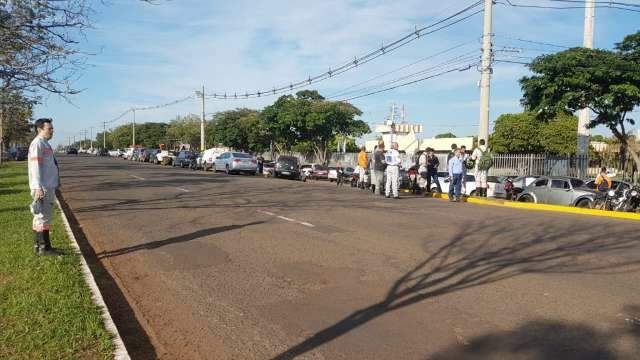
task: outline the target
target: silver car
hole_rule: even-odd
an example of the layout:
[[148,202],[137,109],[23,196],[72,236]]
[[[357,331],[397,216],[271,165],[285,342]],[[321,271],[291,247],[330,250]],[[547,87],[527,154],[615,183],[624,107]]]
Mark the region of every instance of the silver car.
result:
[[250,154],[239,152],[225,152],[216,158],[213,165],[213,171],[224,171],[228,174],[235,173],[248,173],[252,175],[255,175],[257,171],[257,160]]
[[516,200],[523,202],[530,202],[544,204],[572,206],[587,208],[591,208],[595,199],[596,193],[592,190],[585,186],[585,181],[576,178],[566,177],[540,177],[524,189]]

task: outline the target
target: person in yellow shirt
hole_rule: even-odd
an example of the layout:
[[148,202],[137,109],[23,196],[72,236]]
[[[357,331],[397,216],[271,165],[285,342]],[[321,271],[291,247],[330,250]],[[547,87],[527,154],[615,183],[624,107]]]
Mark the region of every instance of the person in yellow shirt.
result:
[[605,192],[612,188],[612,183],[611,179],[607,176],[607,171],[606,167],[602,167],[600,173],[597,177],[595,181],[596,190],[599,192]]
[[365,180],[365,176],[367,167],[368,168],[369,164],[365,146],[361,146],[360,150],[361,150],[358,156],[359,175],[358,182],[359,182],[358,187],[362,189],[366,189]]

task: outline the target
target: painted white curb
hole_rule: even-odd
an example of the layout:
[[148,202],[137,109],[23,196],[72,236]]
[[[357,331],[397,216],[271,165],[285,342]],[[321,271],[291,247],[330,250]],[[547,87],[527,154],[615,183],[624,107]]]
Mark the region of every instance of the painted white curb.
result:
[[67,234],[71,240],[72,245],[76,252],[80,258],[82,271],[84,278],[92,293],[92,299],[94,303],[101,308],[102,317],[106,328],[113,336],[113,341],[115,346],[114,359],[119,360],[130,360],[130,357],[114,322],[104,301],[99,289],[84,257],[76,240],[64,211],[56,195],[56,202],[61,212],[63,221]]

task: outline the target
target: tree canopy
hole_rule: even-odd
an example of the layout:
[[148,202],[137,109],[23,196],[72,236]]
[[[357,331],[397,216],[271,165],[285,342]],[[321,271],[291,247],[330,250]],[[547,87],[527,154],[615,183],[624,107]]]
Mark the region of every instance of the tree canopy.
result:
[[458,137],[454,134],[450,132],[446,132],[448,133],[444,133],[435,135],[436,140],[437,139],[444,138],[454,138]]
[[[523,77],[520,81],[523,92],[522,103],[527,110],[536,112],[539,119],[548,119],[563,113],[573,113],[584,108],[590,108],[597,116],[589,122],[588,127],[593,128],[601,125],[607,127],[621,143],[621,151],[623,159],[628,145],[635,149],[635,142],[629,142],[627,126],[635,124],[635,120],[628,116],[636,106],[640,106],[640,64],[637,60],[640,32],[626,37],[616,47],[616,51],[580,48],[573,48],[555,54],[539,56],[529,66],[534,75],[527,77]],[[635,150],[631,154],[639,168],[640,160]]]
[[577,145],[577,117],[560,113],[553,119],[546,121],[540,121],[535,113],[529,112],[512,114],[503,114],[496,120],[493,133],[490,139],[490,143],[493,150],[500,153],[544,153],[561,155],[568,154],[575,154]]

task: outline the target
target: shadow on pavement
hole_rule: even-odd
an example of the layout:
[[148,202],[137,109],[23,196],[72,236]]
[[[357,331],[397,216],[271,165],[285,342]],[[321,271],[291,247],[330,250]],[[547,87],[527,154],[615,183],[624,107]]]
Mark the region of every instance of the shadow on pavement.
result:
[[58,192],[58,198],[69,221],[74,235],[82,253],[89,266],[111,315],[116,325],[128,352],[132,359],[156,359],[158,356],[148,334],[137,318],[133,310],[116,282],[98,258],[93,250],[72,211],[66,203],[62,194]]
[[[582,227],[579,235],[569,226],[544,224],[537,228],[521,229],[511,224],[499,226],[485,226],[481,223],[461,224],[461,230],[445,244],[430,252],[430,256],[399,278],[380,301],[352,313],[336,323],[317,332],[305,340],[276,355],[273,359],[293,359],[319,347],[381,316],[428,299],[474,287],[485,285],[529,273],[590,273],[605,274],[638,272],[640,268],[640,246],[635,233],[627,231],[617,231],[601,226]],[[542,328],[556,326],[556,330],[563,330],[562,326],[551,323],[532,323],[530,327]],[[597,350],[592,343],[597,341],[591,338],[584,338],[586,349]],[[590,330],[579,326],[567,329],[589,334]],[[564,358],[551,356],[546,359]],[[611,355],[604,351],[603,356]]]
[[102,252],[97,254],[98,259],[103,259],[126,254],[137,251],[146,250],[153,250],[168,245],[185,242],[193,240],[215,234],[242,228],[245,227],[264,223],[264,221],[251,222],[251,223],[236,225],[219,226],[200,230],[190,233],[162,240],[155,241],[127,247],[111,251]]

